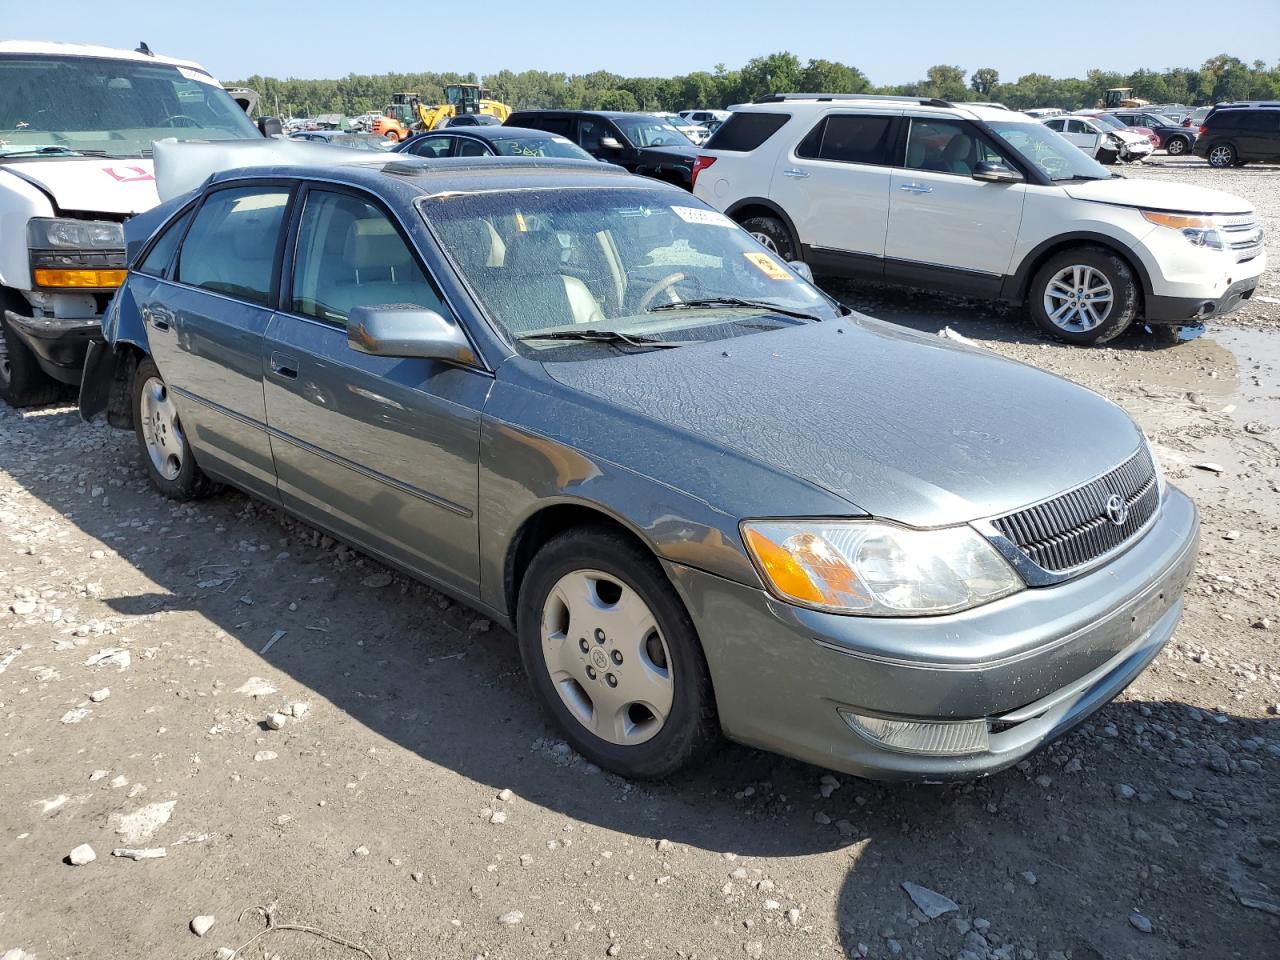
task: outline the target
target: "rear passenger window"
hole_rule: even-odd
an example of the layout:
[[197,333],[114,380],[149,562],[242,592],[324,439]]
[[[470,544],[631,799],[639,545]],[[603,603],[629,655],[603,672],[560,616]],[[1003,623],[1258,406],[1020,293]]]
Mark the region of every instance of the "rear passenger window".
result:
[[337,324],[344,323],[352,307],[410,303],[446,314],[442,301],[415,261],[409,247],[389,219],[377,207],[350,195],[313,190],[309,193],[299,227],[292,286],[292,312]]
[[521,115],[510,125],[542,130],[570,138],[572,138],[572,122],[571,118],[542,116],[537,114]]
[[711,149],[734,152],[748,152],[756,149],[764,143],[790,119],[790,114],[757,112],[734,112],[713,134],[704,145],[707,149]]
[[168,274],[173,255],[192,216],[193,211],[189,210],[167,226],[144,259],[134,268],[137,272],[156,277],[165,278]]
[[267,303],[271,289],[275,255],[284,214],[290,194],[289,189],[256,187],[219,190],[209,195],[197,214],[181,247],[176,280],[180,282],[262,305]]
[[467,138],[459,138],[455,155],[461,157],[478,157],[489,156],[490,152],[486,146],[481,142]]
[[895,118],[891,116],[864,116],[830,115],[811,132],[796,150],[797,156],[850,163],[884,165],[889,163],[891,136]]

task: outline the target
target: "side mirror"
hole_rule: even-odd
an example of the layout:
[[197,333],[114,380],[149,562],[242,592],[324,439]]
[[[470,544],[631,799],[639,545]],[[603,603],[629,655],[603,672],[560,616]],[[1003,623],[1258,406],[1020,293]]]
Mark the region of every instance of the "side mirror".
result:
[[808,264],[800,260],[788,261],[788,264],[792,269],[795,272],[808,282],[814,283],[814,276],[811,269]]
[[600,148],[608,150],[623,150],[621,142],[616,138],[612,136],[607,136],[602,138],[599,142]]
[[257,122],[258,128],[264,137],[277,137],[283,135],[283,127],[281,122],[278,118],[272,117],[260,117]]
[[395,305],[358,306],[351,309],[347,322],[348,345],[355,351],[375,356],[432,359],[468,366],[478,366],[476,355],[461,328],[434,311],[415,306]]
[[1001,182],[1008,183],[1022,182],[1024,178],[1021,173],[1004,165],[990,161],[981,161],[975,167],[972,173],[972,178],[979,181],[997,183]]

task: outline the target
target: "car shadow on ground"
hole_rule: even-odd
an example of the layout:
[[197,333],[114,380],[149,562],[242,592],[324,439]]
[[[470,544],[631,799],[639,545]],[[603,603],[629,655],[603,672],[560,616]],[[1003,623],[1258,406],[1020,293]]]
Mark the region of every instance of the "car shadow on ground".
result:
[[[1225,716],[1217,720],[1177,703],[1114,703],[1079,730],[1019,767],[977,782],[937,786],[879,784],[843,777],[824,782],[822,769],[727,743],[698,768],[666,783],[631,784],[588,765],[560,742],[532,699],[512,636],[434,591],[399,576],[383,587],[382,568],[280,512],[232,491],[191,506],[172,504],[151,491],[139,466],[132,435],[84,424],[70,411],[41,413],[66,446],[12,445],[0,454],[0,463],[27,491],[125,560],[150,583],[144,590],[105,592],[102,600],[116,615],[163,617],[192,610],[320,701],[425,761],[423,802],[430,803],[433,764],[584,824],[743,858],[747,884],[759,884],[765,865],[779,895],[801,882],[809,854],[848,857],[843,886],[835,895],[840,945],[847,956],[891,956],[893,940],[909,956],[954,956],[966,946],[962,924],[990,920],[984,940],[993,950],[1016,942],[1081,958],[1179,956],[1213,937],[1218,956],[1251,955],[1274,934],[1272,917],[1238,905],[1236,887],[1266,902],[1276,901],[1276,783],[1243,742],[1263,735],[1264,722]],[[68,471],[83,468],[88,449],[108,476],[127,477],[104,507],[67,482]],[[924,923],[898,884],[916,882],[956,900],[957,911]],[[214,674],[230,685],[246,679],[218,669],[212,630],[191,630],[184,644],[215,659]],[[1018,911],[1038,918],[1034,929],[1010,930],[1001,919]],[[1132,909],[1150,918],[1160,936],[1142,933],[1128,921]],[[1200,912],[1207,905],[1231,917],[1220,929]]]
[[[1032,322],[1025,307],[993,301],[977,300],[887,284],[855,282],[831,278],[819,278],[819,286],[846,305],[864,314],[921,332],[940,335],[947,329],[971,339],[1016,344],[1064,346],[1062,342],[1046,336]],[[1149,325],[1137,323],[1119,337],[1104,345],[1109,349],[1141,352],[1167,349],[1204,332],[1204,326]]]

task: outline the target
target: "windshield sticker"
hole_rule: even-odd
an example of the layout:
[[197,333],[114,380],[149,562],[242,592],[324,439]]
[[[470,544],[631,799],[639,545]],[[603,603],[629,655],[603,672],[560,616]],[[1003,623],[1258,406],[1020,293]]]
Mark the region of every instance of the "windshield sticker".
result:
[[770,279],[784,281],[795,281],[795,275],[789,270],[774,259],[768,253],[761,251],[745,251],[743,256],[752,264]]
[[102,168],[103,172],[119,182],[154,181],[154,175],[144,167],[131,165],[123,167],[106,166]]
[[682,206],[672,206],[672,211],[687,223],[711,225],[733,228],[737,226],[733,221],[723,214],[715,211]]
[[177,70],[183,77],[189,80],[219,87],[221,86],[212,76],[202,71],[191,69],[186,67],[178,66]]

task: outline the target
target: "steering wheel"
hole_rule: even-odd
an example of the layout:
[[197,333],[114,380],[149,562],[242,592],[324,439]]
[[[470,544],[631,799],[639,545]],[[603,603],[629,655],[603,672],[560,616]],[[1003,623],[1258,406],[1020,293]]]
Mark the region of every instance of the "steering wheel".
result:
[[1059,157],[1053,154],[1047,154],[1041,158],[1040,164],[1044,171],[1051,176],[1062,172],[1066,170],[1066,163]]
[[[201,126],[197,120],[189,115],[181,114],[175,114],[167,117],[158,124],[158,126],[180,127],[199,127]],[[189,121],[181,124],[174,123],[179,120]]]
[[685,273],[675,272],[665,276],[646,289],[639,301],[636,309],[639,314],[648,310],[654,300],[660,292],[673,286],[677,283],[686,279]]
[[666,141],[665,137],[656,137],[650,141],[650,146],[658,146],[665,145]]

